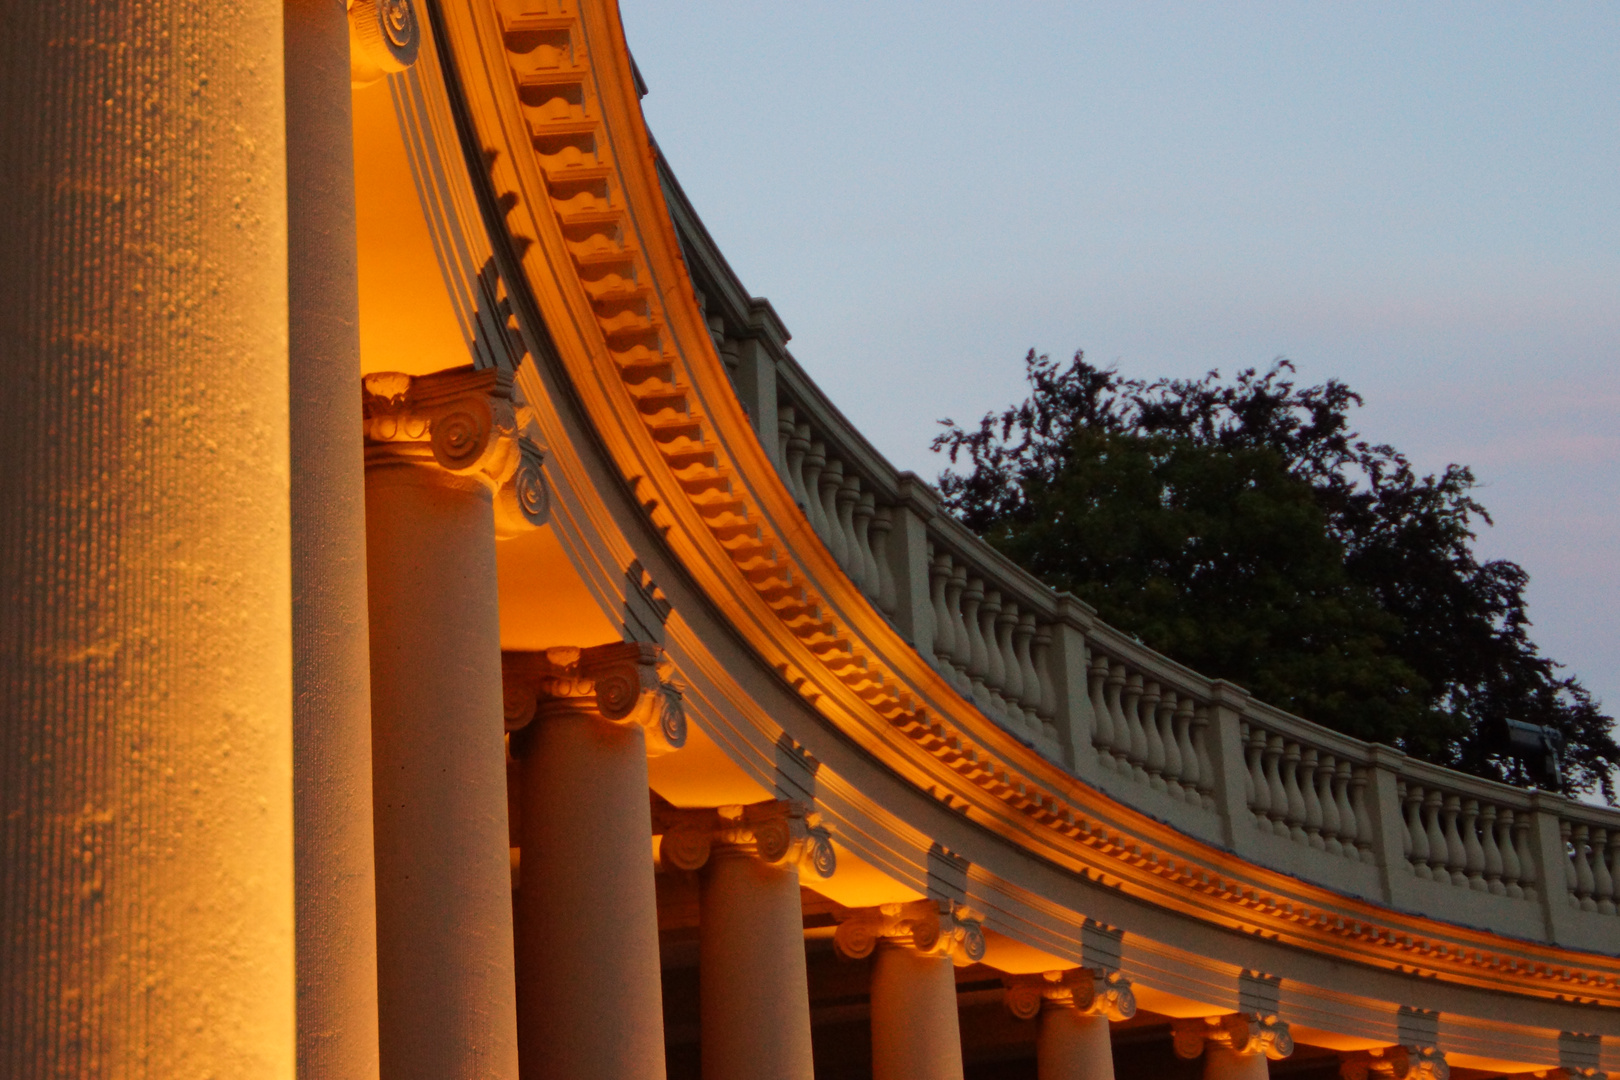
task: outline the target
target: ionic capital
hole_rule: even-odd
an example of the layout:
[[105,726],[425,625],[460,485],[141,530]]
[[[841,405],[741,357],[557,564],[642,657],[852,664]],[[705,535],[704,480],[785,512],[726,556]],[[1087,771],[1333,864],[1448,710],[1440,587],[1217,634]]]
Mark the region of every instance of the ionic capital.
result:
[[984,958],[985,940],[977,915],[954,901],[926,899],[912,902],[888,904],[853,911],[842,920],[835,931],[834,944],[842,955],[854,959],[864,958],[872,953],[880,940],[910,948],[924,955],[949,957],[956,966],[965,966]]
[[1394,1045],[1347,1053],[1341,1059],[1340,1073],[1343,1080],[1439,1080],[1449,1080],[1449,1066],[1443,1054],[1432,1047]]
[[1033,1019],[1044,1008],[1074,1009],[1084,1014],[1105,1016],[1109,1021],[1121,1021],[1135,1016],[1136,1002],[1130,981],[1118,972],[1105,972],[1100,969],[1084,967],[1032,975],[1017,975],[1004,977],[1006,1007],[1019,1019]]
[[1207,1042],[1241,1055],[1264,1055],[1271,1060],[1281,1060],[1291,1055],[1294,1045],[1288,1025],[1275,1016],[1256,1013],[1234,1013],[1221,1016],[1173,1020],[1172,1027],[1174,1049],[1178,1056],[1188,1059],[1197,1058],[1203,1053]]
[[558,647],[536,652],[507,651],[502,654],[506,730],[513,733],[513,754],[522,756],[525,741],[520,734],[534,722],[544,722],[548,714],[587,712],[611,723],[640,726],[645,732],[648,755],[657,756],[680,748],[686,740],[686,725],[680,691],[660,676],[664,650],[653,644],[629,642],[587,647]]
[[653,832],[662,836],[661,859],[680,870],[697,870],[707,863],[715,848],[747,854],[771,865],[799,867],[807,866],[822,878],[831,877],[837,865],[829,830],[820,824],[811,804],[797,801],[773,800],[753,804],[694,809],[655,806],[653,812]]
[[402,71],[413,64],[420,46],[421,32],[411,0],[348,0],[351,70],[351,85],[356,88],[368,85],[391,73]]
[[519,422],[511,373],[500,369],[463,367],[420,376],[378,372],[364,377],[362,394],[366,466],[413,465],[434,468],[485,486],[494,494],[497,536],[510,536],[546,523],[550,497],[542,469],[543,452]]

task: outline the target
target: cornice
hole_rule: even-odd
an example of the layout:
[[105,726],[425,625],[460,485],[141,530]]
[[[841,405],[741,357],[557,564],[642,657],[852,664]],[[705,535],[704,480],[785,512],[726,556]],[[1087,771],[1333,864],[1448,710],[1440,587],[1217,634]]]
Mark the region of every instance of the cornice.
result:
[[482,148],[482,160],[469,162],[477,184],[487,184],[493,231],[528,291],[569,380],[608,455],[677,560],[749,647],[846,737],[922,792],[1037,858],[1141,900],[1223,927],[1357,963],[1489,989],[1620,1006],[1620,960],[1475,931],[1360,901],[1239,859],[1104,796],[1018,741],[969,704],[910,646],[843,573],[792,500],[732,391],[699,309],[660,182],[617,12],[609,0],[443,0],[432,5],[456,62],[449,74],[465,104],[466,144]]

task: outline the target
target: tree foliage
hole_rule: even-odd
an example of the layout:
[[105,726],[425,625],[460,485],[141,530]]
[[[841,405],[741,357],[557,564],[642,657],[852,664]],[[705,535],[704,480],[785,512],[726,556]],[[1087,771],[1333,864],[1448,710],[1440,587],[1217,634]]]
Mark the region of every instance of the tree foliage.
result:
[[1223,381],[1217,371],[1195,380],[1138,380],[1089,364],[1079,352],[1066,365],[1031,351],[1025,360],[1031,396],[967,429],[947,420],[933,447],[950,455],[939,482],[948,507],[986,540],[1055,588],[1071,591],[1098,609],[1102,618],[1198,671],[1237,682],[1262,699],[1355,737],[1391,744],[1424,759],[1510,783],[1531,784],[1533,773],[1505,751],[1507,719],[1551,726],[1565,737],[1563,789],[1615,795],[1610,775],[1620,759],[1611,724],[1586,689],[1530,641],[1525,570],[1508,560],[1480,561],[1473,549],[1476,522],[1491,523],[1467,466],[1421,475],[1401,451],[1362,439],[1349,424],[1361,398],[1340,381],[1298,387],[1288,360]]

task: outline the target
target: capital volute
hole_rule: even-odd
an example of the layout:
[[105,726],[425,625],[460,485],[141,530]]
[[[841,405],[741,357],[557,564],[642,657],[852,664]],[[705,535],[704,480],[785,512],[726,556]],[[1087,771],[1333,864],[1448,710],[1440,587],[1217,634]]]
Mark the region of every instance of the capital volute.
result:
[[497,536],[510,536],[544,524],[549,514],[549,493],[542,468],[544,456],[538,444],[532,418],[516,404],[512,373],[496,368],[475,369],[470,366],[415,376],[398,373],[372,373],[361,380],[366,466],[411,465],[427,467],[485,486],[494,496]]
[[356,88],[371,84],[391,73],[403,71],[414,63],[420,46],[421,29],[411,0],[347,0],[350,39],[351,85]]
[[1262,1054],[1271,1060],[1281,1060],[1291,1055],[1294,1045],[1288,1025],[1275,1016],[1258,1013],[1233,1013],[1220,1016],[1173,1020],[1172,1027],[1174,1049],[1178,1056],[1189,1059],[1196,1058],[1203,1053],[1207,1044],[1212,1044],[1245,1056]]
[[1004,977],[1006,1007],[1020,1019],[1033,1019],[1044,1008],[1072,1009],[1087,1015],[1100,1015],[1111,1021],[1121,1021],[1135,1016],[1136,1002],[1130,980],[1118,972],[1106,972],[1100,969],[1079,967],[1063,971],[1052,971],[1039,974]]
[[948,957],[958,967],[981,961],[985,953],[985,940],[978,915],[965,907],[947,899],[925,899],[853,910],[842,919],[834,934],[835,947],[845,958],[858,959],[871,955],[879,941],[910,948],[924,955]]
[[830,878],[836,869],[836,858],[829,831],[820,821],[812,805],[803,801],[772,800],[746,805],[723,806],[716,808],[678,808],[662,804],[653,807],[653,832],[661,837],[661,859],[668,865],[684,870],[697,870],[706,864],[717,848],[730,853],[745,854],[773,866],[807,867],[821,878]]
[[587,647],[557,647],[535,652],[506,651],[502,655],[506,730],[513,733],[513,753],[521,757],[526,740],[522,734],[535,722],[544,722],[549,714],[586,712],[607,722],[642,727],[649,756],[658,756],[679,749],[686,740],[686,725],[680,690],[660,673],[666,662],[661,647],[649,643],[627,642]]
[[1346,1053],[1341,1058],[1340,1073],[1343,1080],[1449,1080],[1449,1065],[1442,1053],[1435,1048],[1403,1045],[1394,1045]]

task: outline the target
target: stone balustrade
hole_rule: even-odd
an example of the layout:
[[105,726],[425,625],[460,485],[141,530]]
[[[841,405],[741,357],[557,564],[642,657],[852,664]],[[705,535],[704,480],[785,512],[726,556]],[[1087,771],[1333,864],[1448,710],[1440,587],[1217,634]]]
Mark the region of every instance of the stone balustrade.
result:
[[1359,898],[1536,940],[1613,953],[1611,917],[1620,909],[1620,813],[1553,795],[1491,783],[1409,758],[1398,750],[1352,739],[1258,701],[1238,687],[1190,671],[1102,621],[1078,598],[1053,591],[984,543],[942,509],[937,492],[915,475],[895,470],[824,397],[783,346],[787,336],[764,301],[713,303],[708,324],[763,444],[817,537],[858,588],[956,691],[1007,732],[1121,802],[1248,859]]

